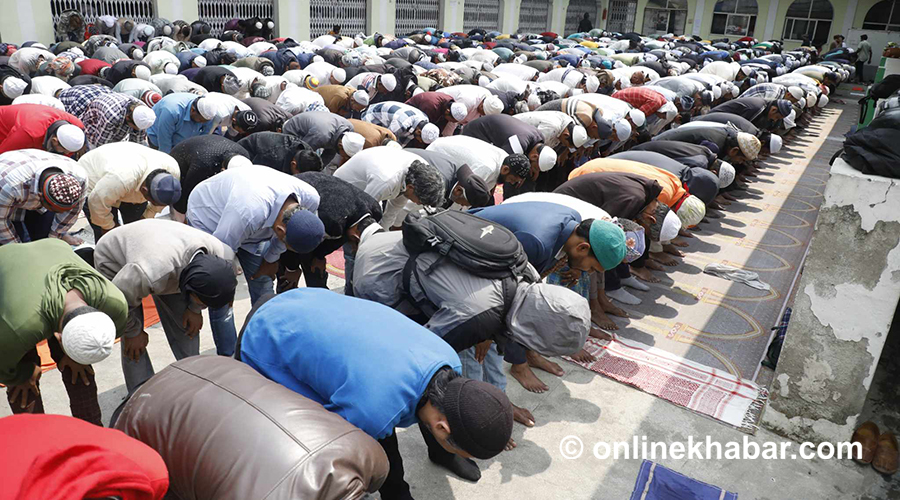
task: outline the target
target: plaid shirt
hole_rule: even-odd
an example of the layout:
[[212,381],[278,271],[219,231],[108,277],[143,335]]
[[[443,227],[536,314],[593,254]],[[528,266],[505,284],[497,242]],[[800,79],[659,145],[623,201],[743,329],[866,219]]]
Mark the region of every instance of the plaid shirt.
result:
[[79,85],[64,90],[59,94],[58,98],[63,104],[67,112],[81,119],[91,102],[102,95],[114,93],[113,91],[104,85],[97,84],[95,85]]
[[[23,149],[0,154],[0,245],[21,241],[12,223],[22,221],[26,211],[37,211],[45,214],[45,209],[42,207],[38,184],[42,173],[46,168],[55,167],[78,178],[85,192],[87,188],[87,175],[77,162],[66,157],[36,149]],[[83,204],[79,203],[76,207],[67,212],[57,213],[51,228],[50,237],[57,237],[67,232],[75,222]]]
[[402,103],[390,101],[386,101],[369,106],[363,116],[362,120],[388,129],[396,135],[400,143],[404,146],[414,139],[416,128],[423,122],[428,123],[429,119],[425,113],[415,107]]
[[781,84],[773,83],[760,83],[750,88],[741,95],[740,98],[749,97],[760,97],[769,100],[774,100],[783,98],[787,92],[787,88]]
[[90,145],[95,148],[104,144],[124,141],[127,137],[129,141],[139,143],[146,143],[147,139],[146,131],[135,131],[126,122],[126,115],[129,107],[132,103],[145,104],[133,97],[116,93],[110,93],[96,97],[87,107],[82,118],[85,128],[85,135]]
[[637,87],[632,87],[615,92],[612,97],[627,102],[644,113],[648,117],[658,111],[660,107],[664,106],[668,100],[660,93],[654,90],[639,86]]

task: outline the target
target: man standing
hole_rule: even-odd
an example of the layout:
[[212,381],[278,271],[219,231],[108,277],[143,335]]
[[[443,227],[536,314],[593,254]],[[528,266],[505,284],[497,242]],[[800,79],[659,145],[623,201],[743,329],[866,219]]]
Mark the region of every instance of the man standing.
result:
[[50,238],[35,242],[0,246],[0,295],[3,299],[0,303],[0,383],[7,385],[7,398],[13,413],[44,413],[40,392],[41,362],[36,345],[43,340],[47,340],[69,396],[72,416],[101,426],[101,413],[97,397],[97,388],[90,365],[102,361],[111,353],[116,336],[124,330],[127,313],[127,304],[121,291],[72,251],[71,247],[63,241]]
[[76,156],[84,151],[85,141],[84,126],[81,120],[70,114],[51,107],[38,104],[22,104],[0,107],[0,153],[22,149],[39,149],[67,156]]
[[124,226],[99,240],[94,250],[94,267],[115,285],[124,295],[129,307],[127,321],[122,342],[122,366],[129,394],[155,373],[146,349],[149,339],[144,327],[142,300],[148,296],[152,297],[169,344],[176,360],[199,354],[199,332],[202,327],[202,309],[207,307],[218,308],[226,306],[232,302],[237,283],[232,263],[235,253],[213,236],[176,221],[147,219]]
[[327,290],[306,288],[279,294],[258,308],[248,319],[243,330],[238,358],[268,378],[285,386],[333,411],[380,442],[386,452],[390,465],[389,474],[379,491],[384,500],[412,500],[409,487],[403,478],[403,466],[395,430],[418,424],[429,449],[441,450],[448,467],[477,467],[472,458],[487,460],[502,452],[512,434],[513,412],[507,396],[489,384],[460,377],[460,361],[452,347],[432,333],[396,311],[377,303],[336,294]]
[[860,41],[857,48],[856,73],[857,82],[861,83],[865,82],[864,73],[864,68],[866,64],[871,64],[872,54],[872,48],[870,43],[866,34],[862,34],[860,37]]
[[0,239],[0,245],[43,239],[47,237],[62,238],[75,222],[81,209],[87,187],[87,175],[77,162],[66,157],[38,150],[28,149],[3,153],[0,157]]
[[[202,182],[195,187],[188,201],[187,223],[214,236],[235,252],[248,283],[251,305],[264,295],[273,291],[273,278],[277,271],[280,256],[288,248],[301,254],[310,252],[321,243],[325,234],[324,225],[316,215],[319,203],[319,195],[311,186],[296,178],[269,168],[244,167],[225,171]],[[210,324],[219,355],[230,356],[234,354],[236,334],[231,306],[209,309]]]
[[152,107],[157,119],[147,131],[149,143],[152,147],[168,154],[175,145],[187,138],[210,133],[214,125],[212,121],[217,115],[217,106],[210,100],[188,93],[173,93],[164,97]]
[[177,161],[169,155],[135,143],[121,142],[103,145],[87,153],[78,162],[88,175],[88,193],[85,211],[97,241],[107,232],[119,225],[116,209],[121,210],[123,222],[128,223],[144,218],[153,218],[166,206],[174,204],[181,198],[180,171]]

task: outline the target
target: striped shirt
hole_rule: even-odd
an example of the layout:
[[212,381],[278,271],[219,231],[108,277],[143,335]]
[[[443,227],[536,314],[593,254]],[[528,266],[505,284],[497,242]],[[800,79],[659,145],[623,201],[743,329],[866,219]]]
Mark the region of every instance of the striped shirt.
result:
[[[11,223],[22,221],[26,211],[37,211],[42,213],[46,212],[41,203],[41,197],[38,184],[45,169],[54,167],[74,176],[81,182],[83,193],[87,190],[87,176],[83,169],[73,160],[63,156],[36,149],[23,149],[0,154],[0,245],[22,241]],[[57,213],[51,228],[50,237],[57,237],[67,232],[75,222],[83,204],[79,203],[76,207],[67,212]]]
[[133,104],[144,106],[143,102],[133,97],[122,94],[108,93],[97,97],[89,104],[82,118],[85,128],[85,136],[92,147],[97,147],[104,144],[123,141],[127,138],[131,142],[146,143],[147,136],[145,131],[137,131],[129,126],[125,121],[129,106]]
[[417,127],[422,123],[429,123],[428,116],[420,110],[410,105],[393,101],[386,101],[369,106],[362,118],[362,120],[388,129],[396,135],[400,143],[405,146],[414,139]]
[[761,97],[767,100],[774,100],[783,98],[787,92],[787,88],[783,85],[776,83],[760,83],[750,88],[741,95],[740,98],[749,97]]
[[81,119],[92,101],[102,95],[114,93],[113,91],[104,85],[97,84],[95,85],[82,85],[76,86],[63,90],[58,97],[65,107],[65,111]]

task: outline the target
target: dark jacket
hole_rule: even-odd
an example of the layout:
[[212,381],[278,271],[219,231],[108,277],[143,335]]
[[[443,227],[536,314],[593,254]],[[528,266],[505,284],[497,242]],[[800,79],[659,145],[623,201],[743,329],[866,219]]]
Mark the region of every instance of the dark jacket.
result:
[[180,179],[182,191],[181,199],[172,206],[180,213],[186,213],[188,198],[193,189],[201,182],[224,170],[232,157],[240,155],[250,158],[248,151],[238,144],[222,136],[210,134],[192,137],[185,140],[174,146],[170,154],[178,163],[181,174]]
[[146,67],[149,69],[148,65],[142,62],[133,60],[123,60],[113,63],[106,75],[106,79],[114,86],[124,79],[131,78],[134,76],[132,74],[135,67],[141,65]]
[[310,146],[300,139],[288,134],[272,132],[257,132],[237,142],[249,153],[250,160],[255,164],[267,166],[288,174],[291,173],[290,164],[295,154],[302,149],[313,150]]
[[483,140],[500,148],[510,154],[527,154],[538,144],[544,141],[543,136],[536,127],[508,115],[499,114],[484,116],[468,123],[461,134]]
[[324,166],[330,164],[337,152],[339,143],[344,133],[353,131],[353,125],[346,119],[333,113],[321,111],[311,111],[296,115],[288,120],[283,127],[283,132],[300,138],[314,150],[322,150],[321,155]]
[[690,167],[662,154],[649,151],[640,151],[630,150],[613,155],[609,158],[625,159],[648,164],[676,175],[681,181],[690,194],[695,195],[707,204],[711,203],[718,193],[718,176],[704,167]]
[[637,218],[641,211],[660,195],[662,190],[658,182],[636,174],[616,172],[601,172],[582,175],[568,181],[559,186],[554,192],[569,195],[597,206],[604,210],[612,216],[633,219]]
[[686,142],[666,140],[660,140],[658,141],[649,141],[632,147],[630,151],[651,151],[662,154],[690,167],[700,167],[708,169],[712,166],[717,159],[717,155],[707,147]]
[[760,129],[749,120],[741,116],[725,112],[711,112],[711,113],[694,118],[693,121],[702,121],[720,123],[726,124],[731,123],[741,131],[759,137]]
[[223,92],[221,81],[222,77],[228,75],[235,76],[231,71],[224,67],[218,66],[206,66],[198,71],[192,80],[205,88],[210,92]]
[[[26,82],[27,85],[22,95],[31,94],[31,79],[28,75],[24,75],[14,68],[7,65],[0,65],[0,88],[2,88],[3,81],[11,77],[18,78]],[[0,91],[0,105],[10,105],[13,99],[8,98]]]
[[258,120],[258,124],[255,131],[268,131],[275,132],[279,131],[286,121],[292,116],[279,107],[265,99],[255,97],[251,97],[243,100],[257,116]]
[[725,102],[711,109],[709,113],[731,113],[742,117],[748,120],[753,121],[766,111],[770,102],[761,97],[744,97]]

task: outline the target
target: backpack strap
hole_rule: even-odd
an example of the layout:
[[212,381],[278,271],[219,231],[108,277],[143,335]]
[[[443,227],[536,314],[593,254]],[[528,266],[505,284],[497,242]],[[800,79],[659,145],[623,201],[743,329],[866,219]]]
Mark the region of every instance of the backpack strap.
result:
[[425,296],[422,300],[416,300],[412,297],[411,290],[411,281],[414,273],[417,281],[419,281],[418,269],[416,264],[419,253],[411,253],[402,271],[402,284],[403,288],[401,296],[402,296],[401,302],[405,300],[424,313],[428,308],[432,313],[438,309],[434,303],[427,297],[427,293],[422,287],[422,291]]
[[501,287],[503,302],[503,308],[502,317],[505,318],[508,314],[516,294],[518,284],[517,279],[513,276],[502,278],[501,283]]

